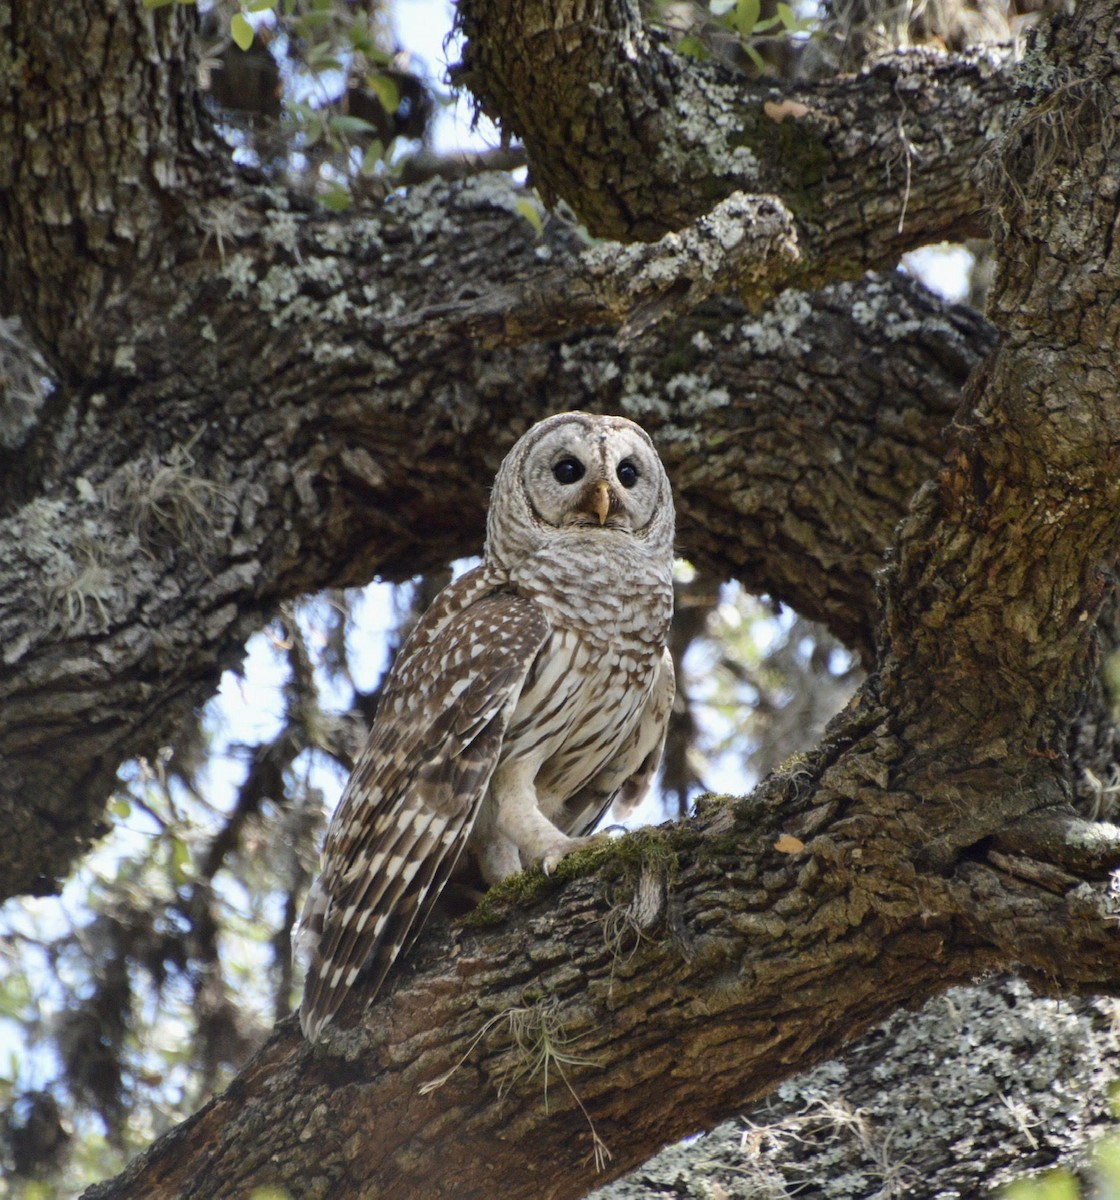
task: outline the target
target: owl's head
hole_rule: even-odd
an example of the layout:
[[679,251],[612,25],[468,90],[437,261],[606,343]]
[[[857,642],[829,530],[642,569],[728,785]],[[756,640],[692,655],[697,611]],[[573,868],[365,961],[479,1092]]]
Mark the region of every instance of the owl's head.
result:
[[647,433],[626,418],[573,412],[551,417],[535,425],[516,443],[503,462],[496,477],[487,525],[487,557],[508,566],[547,545],[555,535],[576,530],[588,537],[605,536],[604,547],[621,535],[634,538],[649,553],[671,562],[674,524],[673,501],[667,474]]

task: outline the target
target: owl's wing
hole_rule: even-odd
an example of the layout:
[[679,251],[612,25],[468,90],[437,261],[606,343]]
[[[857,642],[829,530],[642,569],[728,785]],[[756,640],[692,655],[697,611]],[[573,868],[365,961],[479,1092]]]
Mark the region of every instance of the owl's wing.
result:
[[550,628],[542,609],[532,601],[508,593],[484,594],[462,605],[463,591],[479,589],[479,581],[465,576],[439,597],[414,631],[393,670],[376,715],[367,745],[353,772],[327,834],[321,874],[308,895],[295,940],[311,953],[300,1017],[306,1035],[312,1041],[336,1011],[366,962],[370,964],[368,995],[376,993],[398,953],[415,937],[463,849],[498,760],[508,717]]
[[591,833],[613,803],[616,816],[623,817],[639,804],[651,786],[661,762],[675,691],[675,672],[670,651],[664,648],[658,670],[658,674],[636,728],[617,753],[590,781],[563,805],[564,830],[572,836],[582,836]]

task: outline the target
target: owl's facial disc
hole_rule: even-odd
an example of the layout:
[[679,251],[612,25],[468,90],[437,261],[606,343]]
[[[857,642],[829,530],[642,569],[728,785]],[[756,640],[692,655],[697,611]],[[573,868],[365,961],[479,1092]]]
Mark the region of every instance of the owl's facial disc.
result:
[[660,497],[663,472],[654,452],[639,432],[628,427],[628,423],[591,423],[585,419],[565,422],[548,431],[532,449],[524,466],[524,476],[528,498],[538,519],[557,528],[603,529],[637,533],[649,523]]

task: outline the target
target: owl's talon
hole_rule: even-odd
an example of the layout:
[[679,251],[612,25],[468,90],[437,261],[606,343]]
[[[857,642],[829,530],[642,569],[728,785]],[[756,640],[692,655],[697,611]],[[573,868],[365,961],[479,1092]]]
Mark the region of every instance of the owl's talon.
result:
[[594,834],[577,838],[567,838],[563,844],[554,847],[546,852],[539,861],[545,876],[551,876],[561,861],[572,854],[612,838],[610,833],[605,830]]

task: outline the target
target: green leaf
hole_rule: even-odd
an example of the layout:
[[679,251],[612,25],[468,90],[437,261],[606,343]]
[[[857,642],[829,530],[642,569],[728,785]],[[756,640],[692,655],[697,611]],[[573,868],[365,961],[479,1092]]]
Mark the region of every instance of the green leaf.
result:
[[371,56],[371,60],[382,66],[386,66],[390,65],[396,55],[391,52],[375,47],[374,52]]
[[254,34],[253,27],[242,12],[238,12],[233,15],[230,22],[230,28],[231,36],[236,45],[243,51],[247,51],[252,45]]
[[374,44],[368,32],[354,24],[347,32],[348,39],[353,50],[368,57],[374,48]]
[[760,0],[736,0],[735,8],[728,16],[731,25],[739,34],[743,38],[748,38],[751,34],[759,19],[760,13]]
[[347,210],[350,206],[352,201],[349,191],[344,187],[338,184],[333,184],[321,195],[321,203],[328,209],[335,212],[341,212]]
[[128,799],[118,795],[110,804],[110,810],[113,815],[120,819],[126,819],[131,815],[132,807]]
[[367,147],[364,152],[360,170],[363,175],[371,175],[385,156],[385,148],[380,138],[375,138]]
[[322,13],[305,11],[299,15],[297,19],[293,21],[293,27],[299,37],[310,42],[318,31],[332,23],[331,13]]
[[533,228],[539,237],[543,232],[543,218],[538,204],[533,200],[527,197],[522,197],[515,201],[514,208]]
[[787,31],[792,34],[798,34],[807,32],[812,29],[814,22],[811,17],[800,18],[788,3],[780,2],[776,5],[778,17]]
[[388,76],[374,73],[366,76],[366,84],[377,96],[382,106],[387,113],[395,113],[400,105],[400,89],[394,80]]
[[341,69],[341,65],[337,57],[334,45],[329,41],[320,41],[311,46],[307,51],[306,58],[307,65],[310,70],[317,72],[327,70],[336,70]]
[[303,145],[303,149],[308,149],[318,144],[322,139],[325,132],[324,122],[317,116],[312,115],[304,118],[305,125]]
[[330,130],[339,133],[361,133],[376,132],[376,126],[362,118],[342,114],[331,115],[328,122]]
[[745,44],[741,47],[751,59],[754,64],[759,71],[765,71],[766,64],[758,50],[753,46],[749,44]]
[[24,1019],[28,1008],[33,1004],[34,997],[30,982],[25,973],[10,973],[0,984],[0,1015],[15,1020]]
[[173,838],[171,844],[170,862],[173,881],[177,887],[188,881],[193,875],[190,851],[186,842],[178,838]]
[[700,61],[707,61],[710,57],[710,50],[697,35],[688,34],[681,38],[676,47],[677,52]]

